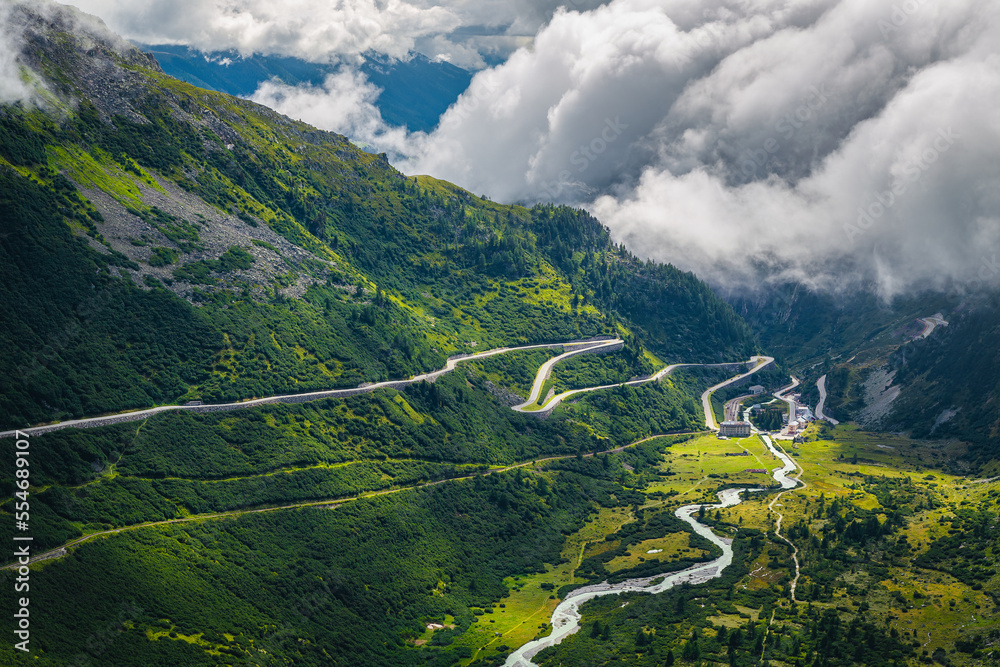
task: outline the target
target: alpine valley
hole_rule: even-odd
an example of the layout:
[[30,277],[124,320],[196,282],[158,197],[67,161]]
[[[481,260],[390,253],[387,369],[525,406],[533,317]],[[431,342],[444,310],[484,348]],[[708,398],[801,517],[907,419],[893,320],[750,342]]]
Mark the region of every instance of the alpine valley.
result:
[[[16,61],[31,99],[0,106],[0,519],[2,604],[8,623],[0,664],[52,666],[340,665],[344,667],[770,665],[986,665],[1000,659],[1000,577],[998,573],[1000,308],[992,291],[914,294],[888,303],[866,292],[832,298],[792,283],[763,291],[716,291],[692,273],[638,258],[588,212],[564,206],[500,204],[428,175],[403,175],[381,155],[242,98],[179,81],[163,72],[157,56],[185,68],[180,51],[147,53],[72,7],[4,1],[20,36]],[[422,90],[431,106],[467,84],[464,71],[418,60],[380,68],[400,82],[387,104],[429,129],[440,109],[406,108],[407,89]],[[288,61],[259,59],[247,65],[288,69]],[[561,639],[532,652],[521,647],[548,637]],[[425,75],[436,81],[430,90],[405,79]],[[190,77],[223,76],[204,66]]]

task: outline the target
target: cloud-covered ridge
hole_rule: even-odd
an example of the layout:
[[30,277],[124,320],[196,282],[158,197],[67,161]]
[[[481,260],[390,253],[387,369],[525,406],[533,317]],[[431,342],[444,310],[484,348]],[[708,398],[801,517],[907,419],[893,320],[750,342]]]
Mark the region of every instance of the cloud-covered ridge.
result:
[[25,47],[30,41],[51,39],[48,33],[54,31],[71,36],[79,48],[88,51],[98,48],[119,54],[128,60],[135,59],[145,62],[145,57],[131,44],[109,29],[100,18],[83,12],[73,6],[61,4],[50,0],[0,0],[0,104],[16,103],[50,105],[55,99],[39,72],[39,62],[25,55]]
[[37,97],[30,82],[31,74],[19,60],[22,49],[24,28],[14,10],[13,3],[2,2],[0,6],[0,104],[10,104],[20,102],[31,102]]
[[343,66],[337,73],[329,75],[321,86],[291,86],[275,79],[261,85],[251,99],[298,120],[302,120],[318,127],[344,134],[360,145],[398,156],[411,154],[424,134],[408,134],[405,128],[391,127],[385,123],[375,103],[381,91],[367,80],[364,74]]

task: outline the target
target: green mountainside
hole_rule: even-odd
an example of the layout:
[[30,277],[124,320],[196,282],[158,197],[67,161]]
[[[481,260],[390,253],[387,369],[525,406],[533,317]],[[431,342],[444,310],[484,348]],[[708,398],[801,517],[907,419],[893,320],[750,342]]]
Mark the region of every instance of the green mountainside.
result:
[[321,132],[249,102],[185,84],[164,75],[149,57],[112,37],[69,32],[72,14],[44,19],[21,8],[28,25],[24,59],[36,74],[42,107],[5,106],[0,113],[0,206],[4,321],[0,397],[4,427],[186,400],[220,401],[358,384],[440,368],[447,356],[504,345],[560,341],[611,333],[629,333],[663,360],[707,361],[748,357],[755,345],[747,326],[703,282],[672,267],[640,262],[610,239],[607,229],[583,211],[545,206],[529,209],[492,203],[431,177],[405,178],[380,156],[364,153],[342,136]]
[[932,335],[899,348],[889,359],[888,367],[895,372],[893,384],[903,387],[886,420],[890,428],[906,428],[919,438],[958,438],[970,445],[971,458],[995,470],[995,461],[1000,455],[997,438],[1000,433],[1000,412],[997,408],[1000,397],[1000,303],[996,294],[969,299],[949,316],[949,326],[936,329]]

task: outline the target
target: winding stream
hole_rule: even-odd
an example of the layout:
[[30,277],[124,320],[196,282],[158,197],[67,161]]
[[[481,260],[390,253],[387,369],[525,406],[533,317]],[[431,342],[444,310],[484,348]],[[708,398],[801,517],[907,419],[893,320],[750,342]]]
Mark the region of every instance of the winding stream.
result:
[[[603,583],[586,586],[573,591],[556,607],[551,619],[552,632],[549,636],[526,643],[508,656],[503,667],[538,667],[530,660],[541,650],[558,644],[566,637],[578,631],[581,617],[580,606],[586,602],[597,597],[628,592],[661,593],[681,583],[700,584],[720,576],[723,570],[733,562],[732,539],[719,537],[706,526],[698,522],[694,516],[702,506],[701,504],[682,506],[675,511],[676,516],[690,525],[695,532],[721,548],[722,555],[711,561],[699,564],[671,574],[632,579],[616,584]],[[783,491],[796,487],[799,482],[788,476],[797,470],[797,466],[787,454],[777,448],[768,436],[761,436],[770,451],[783,463],[783,467],[773,470],[773,477]],[[742,502],[741,494],[746,491],[757,491],[763,489],[744,489],[730,488],[719,492],[719,504],[704,505],[706,509],[732,507]],[[662,582],[652,585],[653,581],[662,578]]]

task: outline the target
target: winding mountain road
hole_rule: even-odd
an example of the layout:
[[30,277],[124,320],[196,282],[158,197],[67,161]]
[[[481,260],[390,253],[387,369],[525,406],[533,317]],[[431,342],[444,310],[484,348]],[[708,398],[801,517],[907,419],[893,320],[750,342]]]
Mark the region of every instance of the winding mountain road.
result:
[[[745,362],[728,362],[715,364],[681,363],[669,365],[647,378],[643,378],[620,383],[597,386],[566,391],[553,397],[541,407],[536,410],[525,410],[534,402],[530,400],[513,408],[524,412],[549,413],[564,400],[578,394],[623,386],[635,386],[651,382],[658,381],[678,368],[699,366],[708,367],[737,365]],[[752,370],[729,379],[710,388],[702,396],[702,404],[706,411],[706,425],[713,430],[718,430],[711,410],[710,399],[711,393],[730,384],[737,382],[758,371],[774,361],[772,357],[752,357],[746,364],[756,364]],[[543,384],[547,378],[536,376],[535,385]],[[537,393],[533,388],[533,394],[537,401]],[[560,360],[558,357],[550,361]]]
[[[449,360],[443,369],[404,380],[380,382],[352,389],[334,390],[282,396],[211,406],[166,406],[116,415],[97,417],[23,429],[28,434],[44,433],[62,428],[97,426],[118,421],[133,421],[171,410],[189,409],[197,411],[241,409],[270,403],[297,402],[350,395],[386,387],[396,388],[425,380],[431,381],[455,368],[458,363],[516,351],[560,347],[567,351],[545,362],[537,371],[528,400],[512,409],[522,412],[549,414],[564,398],[585,392],[657,381],[678,368],[688,366],[721,366],[733,364],[671,364],[648,378],[563,392],[536,410],[524,409],[536,402],[556,363],[580,354],[620,349],[625,343],[620,339],[560,344],[549,344],[497,349]],[[552,631],[549,636],[523,645],[510,655],[504,663],[506,667],[532,667],[531,658],[542,649],[556,644],[579,629],[580,605],[595,597],[626,592],[659,593],[681,583],[699,584],[718,577],[733,561],[732,540],[718,536],[694,518],[698,510],[730,507],[742,503],[741,494],[748,489],[729,488],[719,492],[719,504],[691,505],[678,508],[674,515],[689,524],[694,532],[709,540],[723,551],[717,559],[670,574],[630,580],[612,585],[605,582],[574,590],[556,607],[551,620]],[[82,536],[31,558],[31,564],[67,555],[69,549],[94,539],[142,528],[238,517],[244,514],[261,513],[312,507],[334,507],[357,500],[442,484],[447,482],[473,478],[476,473],[330,500],[308,501],[279,506],[228,511],[125,526]],[[774,362],[772,357],[754,356],[746,364],[752,366],[749,370],[711,387],[701,395],[706,427],[718,431],[711,404],[711,396],[713,392],[743,380]],[[789,474],[798,470],[797,465],[766,436],[762,436],[764,443],[784,465],[772,473],[784,493],[800,484],[799,480],[790,478]],[[573,458],[568,455],[527,461],[489,471],[484,474],[500,473],[539,462]],[[618,452],[660,436],[652,435],[606,452]],[[799,384],[793,377],[793,383],[774,395],[788,402],[794,415],[794,402],[780,395]],[[789,542],[793,549],[796,573],[792,586],[793,599],[799,571],[796,548]],[[781,493],[768,507],[778,515],[777,530],[780,538],[781,515],[773,508]],[[10,563],[2,569],[18,568],[19,563]],[[13,435],[19,431],[8,431],[0,436]]]
[[601,341],[568,351],[545,362],[537,372],[528,398],[525,402],[512,407],[515,411],[524,412],[531,412],[550,411],[551,400],[544,406],[535,410],[527,409],[537,402],[545,383],[551,375],[552,369],[557,363],[578,355],[588,353],[599,353],[622,349],[624,341],[620,339]]
[[706,427],[711,430],[718,431],[719,427],[715,418],[711,403],[711,395],[716,391],[730,385],[735,384],[745,379],[766,367],[774,363],[774,358],[765,356],[756,356],[751,358],[749,363],[755,364],[751,369],[744,373],[717,384],[707,389],[701,396],[701,400],[706,419]]
[[[198,412],[235,410],[267,404],[287,402],[292,403],[353,395],[387,387],[398,388],[424,380],[432,381],[457,367],[459,363],[481,359],[509,352],[554,348],[571,349],[545,362],[537,371],[529,401],[512,409],[531,414],[547,414],[565,397],[583,392],[616,387],[620,384],[605,385],[566,392],[552,399],[537,411],[525,411],[522,407],[536,401],[542,386],[556,363],[580,354],[620,349],[624,344],[624,340],[616,339],[596,340],[499,348],[475,354],[449,359],[443,369],[404,380],[386,381],[353,388],[277,396],[234,403],[196,406],[163,406],[150,409],[69,421],[0,433],[0,437],[10,437],[20,433],[35,435],[71,427],[84,428],[138,420],[172,410],[189,410]],[[389,489],[343,498],[301,502],[280,506],[237,510],[191,516],[119,527],[82,536],[31,558],[33,563],[66,555],[68,549],[96,538],[147,527],[235,517],[243,514],[269,512],[320,506],[334,506],[355,500],[440,484],[445,482],[471,478],[476,475],[464,475],[436,481]],[[703,365],[699,364],[674,364],[668,366],[649,378],[622,383],[626,385],[635,385],[658,380],[679,367]],[[752,370],[717,386],[724,386],[756,371],[774,360],[769,357],[753,357],[750,363],[758,363]],[[616,453],[659,436],[654,435],[606,452]],[[488,472],[503,472],[536,462],[532,460]],[[570,456],[556,456],[536,461],[559,460]],[[9,564],[0,569],[8,569],[17,565]],[[706,412],[706,421],[711,417]]]
[[948,326],[948,322],[944,320],[941,313],[938,313],[933,316],[918,319],[924,325],[924,329],[914,338],[919,339],[927,338],[931,334],[937,326]]
[[827,375],[825,374],[817,380],[817,388],[819,392],[819,400],[816,407],[816,418],[827,421],[831,424],[835,426],[841,422],[824,413],[826,399],[827,397],[826,383]]
[[795,400],[784,395],[799,385],[800,383],[798,379],[793,376],[791,376],[792,382],[778,391],[773,393],[773,396],[786,403],[789,409],[789,424],[796,419],[796,410],[797,404]]
[[765,356],[755,356],[746,362],[732,362],[707,364],[697,363],[679,363],[669,365],[649,377],[624,382],[570,390],[561,393],[552,397],[540,407],[534,407],[542,389],[551,372],[552,368],[557,362],[580,353],[599,351],[610,346],[606,345],[594,345],[584,350],[570,352],[550,360],[541,368],[536,376],[529,400],[512,408],[517,411],[543,415],[551,413],[562,401],[579,394],[623,386],[635,386],[658,381],[678,368],[687,367],[724,367],[745,364],[753,367],[748,371],[728,379],[706,390],[701,397],[702,404],[706,417],[706,426],[711,430],[719,430],[711,406],[710,399],[712,392],[743,380],[773,363],[775,359]]
[[625,344],[621,339],[528,345],[516,347],[503,347],[477,353],[449,358],[444,368],[407,379],[383,381],[350,388],[317,391],[299,394],[288,394],[221,404],[181,405],[169,405],[73,420],[69,420],[51,424],[0,432],[0,438],[13,437],[19,432],[31,435],[36,435],[72,427],[85,428],[142,420],[164,412],[183,410],[197,412],[231,411],[278,403],[298,403],[324,399],[350,396],[386,388],[399,389],[408,385],[425,381],[432,382],[441,376],[455,369],[459,363],[474,361],[505,353],[543,349],[574,348],[547,363],[586,352],[590,352]]
[[[606,352],[620,349],[625,345],[621,338],[496,348],[478,353],[449,358],[444,368],[405,379],[377,382],[350,388],[317,391],[298,394],[287,394],[220,404],[168,405],[72,420],[0,432],[0,438],[14,437],[18,434],[37,435],[68,428],[89,428],[142,420],[161,413],[181,410],[201,413],[240,410],[269,404],[306,402],[331,398],[346,397],[385,388],[400,389],[408,385],[425,381],[431,382],[456,368],[458,364],[512,352],[559,348],[567,351],[543,363],[536,374],[528,400],[512,408],[516,411],[546,416],[565,399],[578,394],[623,386],[635,386],[659,380],[679,367],[696,366],[728,366],[744,362],[734,362],[715,364],[680,363],[667,366],[650,377],[620,383],[570,390],[553,397],[540,407],[534,406],[544,385],[556,363],[581,354]],[[755,365],[751,370],[708,389],[702,396],[702,403],[706,411],[706,424],[710,429],[718,430],[711,409],[709,398],[712,392],[755,373],[773,362],[772,357],[754,356],[746,363]]]

